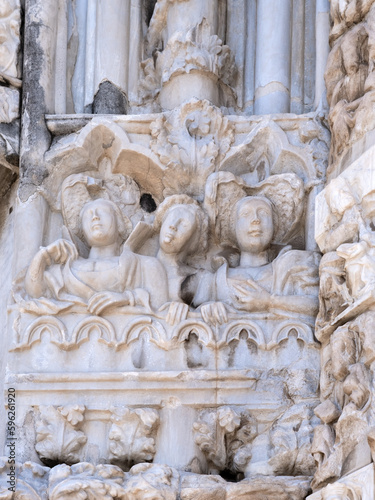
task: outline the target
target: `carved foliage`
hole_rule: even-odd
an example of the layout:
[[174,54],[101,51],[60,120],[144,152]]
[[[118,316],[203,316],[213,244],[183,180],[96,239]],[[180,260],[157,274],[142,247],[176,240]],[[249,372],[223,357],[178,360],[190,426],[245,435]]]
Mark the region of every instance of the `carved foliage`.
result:
[[[47,487],[48,489],[48,478],[49,468],[31,462],[27,462],[23,464],[16,464],[11,466],[15,468],[16,485],[14,488],[10,481],[11,477],[7,475],[14,471],[14,469],[11,471],[7,456],[0,459],[0,500],[11,500],[15,499],[26,500],[48,500]],[[13,495],[13,490],[17,494]]]
[[250,414],[245,412],[240,415],[229,407],[221,407],[216,410],[206,410],[201,413],[199,421],[194,424],[195,441],[207,459],[208,468],[220,471],[227,469],[234,471],[243,471],[251,457],[251,443],[256,435],[256,422]]
[[316,410],[317,416],[323,421],[323,425],[317,427],[314,437],[314,452],[318,467],[313,483],[313,487],[317,488],[340,477],[343,468],[348,458],[358,445],[367,439],[371,447],[373,443],[374,418],[371,410],[373,375],[369,368],[375,359],[373,327],[374,323],[374,314],[368,311],[354,320],[336,329],[331,336],[329,344],[325,348],[331,359],[330,363],[324,364],[322,368],[322,380],[327,381],[327,387],[324,393],[325,400]]
[[94,466],[88,463],[80,463],[71,467],[65,465],[59,465],[51,470],[49,481],[49,489],[50,495],[49,500],[74,500],[79,499],[102,500],[114,500],[127,499],[123,485],[124,477],[124,472],[116,466],[106,465],[102,465]]
[[137,464],[130,470],[126,486],[127,493],[126,500],[142,500],[146,499],[165,500],[176,500],[179,486],[179,476],[178,471],[168,466],[149,464]]
[[62,407],[44,406],[39,407],[39,413],[36,419],[36,443],[35,448],[41,460],[48,465],[63,462],[70,464],[79,462],[80,460],[82,449],[88,439],[83,432],[79,429],[84,417],[85,407],[77,405],[70,405]]
[[311,420],[313,416],[312,410],[303,403],[298,405],[294,405],[283,414],[273,425],[270,431],[271,457],[269,461],[275,475],[312,475],[315,469],[314,459],[311,453],[311,439],[312,431]]
[[158,52],[152,57],[142,62],[141,66],[144,76],[140,83],[140,87],[144,97],[148,98],[153,97],[158,93],[163,83],[168,82],[173,76],[194,71],[203,71],[211,74],[227,85],[232,85],[236,72],[235,56],[228,46],[223,44],[222,40],[216,35],[211,34],[212,30],[205,17],[199,24],[185,32],[180,31],[173,34],[162,52]]
[[220,110],[212,105],[207,100],[199,101],[194,99],[168,115],[159,118],[151,124],[151,130],[152,138],[150,146],[152,151],[159,156],[160,160],[166,167],[164,183],[165,187],[164,196],[180,192],[184,192],[191,195],[197,195],[202,194],[204,183],[207,177],[216,170],[227,153],[234,140],[234,130],[233,126]]
[[111,419],[112,424],[109,433],[109,452],[110,460],[116,463],[120,463],[128,467],[135,463],[152,461],[156,451],[155,446],[155,436],[159,423],[159,416],[157,411],[150,409],[137,409],[133,410],[126,407],[111,407],[112,412]]

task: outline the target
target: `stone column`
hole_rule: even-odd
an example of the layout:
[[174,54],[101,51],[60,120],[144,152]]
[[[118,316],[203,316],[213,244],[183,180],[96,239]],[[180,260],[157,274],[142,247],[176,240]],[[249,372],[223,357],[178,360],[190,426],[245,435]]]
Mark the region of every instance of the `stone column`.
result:
[[58,11],[57,28],[56,47],[55,70],[55,108],[54,110],[56,114],[62,114],[66,113],[67,85],[67,55],[68,33],[68,21],[67,0],[58,0]]
[[286,113],[290,111],[290,80],[291,44],[292,0],[259,0],[257,8],[257,29],[256,52],[255,85],[255,114]]
[[316,7],[316,62],[315,85],[315,101],[314,106],[316,109],[319,105],[325,90],[324,73],[329,52],[329,42],[328,44],[330,25],[330,19],[329,15],[330,5],[329,0],[317,0]]
[[[145,76],[141,84],[141,88],[146,90],[141,97],[144,101],[158,94],[161,109],[172,109],[192,98],[207,99],[216,105],[234,105],[234,95],[230,86],[235,80],[235,64],[234,57],[229,47],[223,44],[226,27],[226,0],[211,0],[204,2],[197,0],[164,2],[160,0],[156,4],[147,35],[146,47],[149,58],[141,63]],[[153,81],[153,88],[149,85]]]

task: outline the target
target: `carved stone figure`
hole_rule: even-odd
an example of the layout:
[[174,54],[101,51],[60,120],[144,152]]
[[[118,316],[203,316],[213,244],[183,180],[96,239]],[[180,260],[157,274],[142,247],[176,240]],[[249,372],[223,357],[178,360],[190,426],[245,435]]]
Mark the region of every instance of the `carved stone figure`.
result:
[[[239,265],[233,268],[222,258],[215,273],[208,274],[201,281],[194,299],[194,304],[201,304],[207,301],[220,301],[237,310],[248,312],[285,312],[315,316],[318,307],[317,292],[318,278],[317,274],[319,258],[317,254],[293,249],[289,246],[275,252],[272,243],[282,243],[296,227],[301,208],[295,208],[301,195],[301,182],[296,175],[274,176],[254,187],[246,187],[243,181],[228,172],[210,176],[206,190],[205,204],[212,218],[216,219],[216,232],[222,243],[237,248],[240,253]],[[219,186],[224,182],[233,186],[232,196],[227,194],[226,201],[228,205],[229,215],[221,204]],[[283,198],[283,206],[275,204]],[[214,198],[218,206],[212,208]],[[252,196],[245,196],[247,191],[251,191]],[[276,199],[281,191],[281,198]]]
[[366,440],[369,430],[369,422],[371,402],[370,376],[367,368],[361,363],[356,363],[349,366],[348,373],[343,383],[343,391],[347,397],[347,401],[339,418],[335,426],[335,443],[328,458],[324,460],[315,475],[312,485],[314,489],[325,485],[327,482],[335,480],[340,477],[345,461],[353,450],[362,442]]
[[187,259],[193,255],[197,258],[208,250],[208,218],[198,203],[187,195],[175,195],[169,197],[158,207],[154,223],[155,230],[159,232],[159,251],[157,257],[164,266],[168,279],[168,288],[169,298],[172,302],[167,315],[167,321],[173,324],[186,318],[188,311],[188,306],[192,301],[190,289],[196,288],[200,273],[193,267],[187,263]]
[[319,311],[316,322],[316,335],[319,341],[324,342],[327,340],[329,335],[334,328],[330,323],[335,320],[338,315],[353,301],[346,284],[345,260],[335,252],[329,252],[322,257],[319,270],[320,276],[319,305]]
[[[95,180],[81,174],[72,176],[65,181],[62,192],[64,218],[70,232],[65,231],[66,238],[60,239],[41,249],[30,264],[25,280],[26,291],[30,297],[38,299],[37,304],[43,311],[43,305],[52,312],[66,310],[74,305],[93,314],[99,315],[113,308],[141,306],[147,311],[151,311],[150,307],[158,308],[167,301],[167,282],[164,268],[156,258],[137,255],[125,247],[121,251],[121,245],[129,234],[131,225],[129,221],[112,200],[101,197],[90,196],[87,185],[91,182],[98,189]],[[84,242],[90,250],[87,259],[80,256],[73,240],[74,236],[81,246]],[[72,189],[76,194],[81,193],[73,206],[72,194],[66,195]]]

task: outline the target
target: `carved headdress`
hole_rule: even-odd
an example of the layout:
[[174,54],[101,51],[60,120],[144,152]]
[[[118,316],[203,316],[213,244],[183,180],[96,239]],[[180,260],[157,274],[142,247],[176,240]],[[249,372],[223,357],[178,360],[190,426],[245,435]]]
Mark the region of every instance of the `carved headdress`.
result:
[[236,244],[235,231],[236,203],[246,196],[253,196],[265,198],[271,203],[273,210],[274,233],[272,242],[276,244],[284,244],[290,242],[297,234],[300,227],[301,218],[304,211],[304,187],[303,182],[296,174],[290,173],[271,176],[265,180],[253,186],[247,185],[243,179],[229,172],[217,172],[209,176],[206,184],[204,206],[209,215],[212,232],[216,236],[216,240],[222,244],[232,246]]
[[86,255],[88,251],[82,231],[81,220],[81,212],[83,208],[87,203],[97,199],[104,199],[112,202],[117,216],[119,234],[122,240],[126,240],[132,229],[132,223],[125,213],[127,202],[126,198],[127,194],[126,188],[127,180],[124,176],[120,175],[110,181],[92,177],[84,174],[74,174],[67,177],[64,181],[62,187],[62,213],[66,227],[71,238],[78,248],[81,254]]

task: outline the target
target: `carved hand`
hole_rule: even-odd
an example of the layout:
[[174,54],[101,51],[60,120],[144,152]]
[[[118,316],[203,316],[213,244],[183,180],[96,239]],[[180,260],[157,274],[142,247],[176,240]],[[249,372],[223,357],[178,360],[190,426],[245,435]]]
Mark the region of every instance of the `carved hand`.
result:
[[78,257],[78,253],[76,248],[74,244],[67,240],[59,239],[41,250],[48,266],[54,263],[59,264],[57,263],[63,264],[70,258],[76,259]]
[[250,312],[254,312],[265,311],[271,306],[271,302],[272,298],[270,294],[262,288],[258,287],[256,291],[251,291],[244,287],[240,285],[234,285],[236,292],[232,294],[234,300],[238,309],[243,310]]
[[172,326],[186,319],[188,312],[189,309],[187,304],[178,302],[172,302],[169,307],[166,319],[166,322]]
[[227,312],[224,304],[220,302],[215,302],[206,304],[201,307],[201,311],[202,317],[205,322],[209,324],[216,325],[214,326],[223,324],[227,322]]
[[88,309],[91,314],[99,315],[103,313],[106,308],[114,306],[119,307],[129,305],[134,305],[134,299],[133,294],[129,291],[121,293],[105,291],[103,292],[98,292],[92,296],[88,303]]

